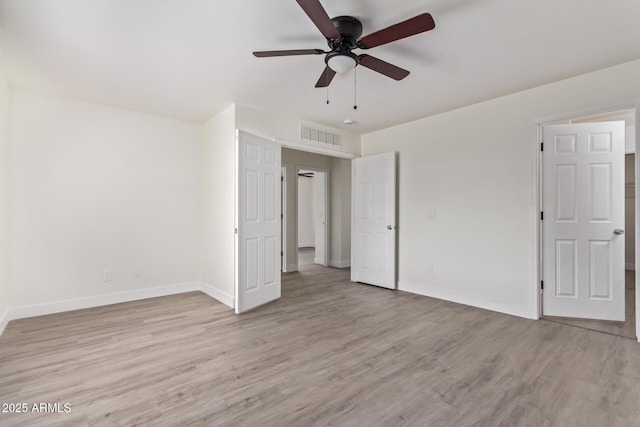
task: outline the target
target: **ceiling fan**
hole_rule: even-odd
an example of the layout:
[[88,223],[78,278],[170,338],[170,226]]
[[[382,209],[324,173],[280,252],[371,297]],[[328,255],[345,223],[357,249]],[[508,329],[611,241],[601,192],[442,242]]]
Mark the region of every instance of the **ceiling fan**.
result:
[[357,18],[349,16],[340,16],[330,19],[319,0],[295,0],[327,40],[330,51],[325,51],[321,49],[312,49],[261,51],[253,52],[254,56],[261,58],[267,57],[303,55],[325,55],[326,66],[315,87],[326,87],[330,84],[336,73],[342,73],[361,65],[396,80],[401,80],[408,75],[409,71],[367,54],[353,54],[354,49],[369,49],[424,32],[435,29],[435,23],[430,13],[424,13],[361,38],[362,30],[362,24]]

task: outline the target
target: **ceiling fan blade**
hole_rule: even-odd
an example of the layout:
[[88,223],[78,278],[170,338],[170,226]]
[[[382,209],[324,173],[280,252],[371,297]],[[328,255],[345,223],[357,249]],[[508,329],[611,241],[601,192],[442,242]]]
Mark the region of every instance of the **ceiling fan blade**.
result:
[[315,86],[317,88],[321,88],[329,86],[336,73],[335,71],[330,68],[331,67],[326,66],[325,69],[317,82]]
[[341,38],[341,37],[319,0],[296,0],[300,6],[323,35],[326,39],[337,40]]
[[407,20],[370,34],[358,41],[358,47],[362,49],[368,49],[385,44],[411,36],[434,29],[435,23],[432,16],[428,13],[424,13]]
[[287,50],[265,51],[259,51],[253,52],[253,55],[260,58],[265,57],[289,56],[302,55],[316,55],[323,54],[325,51],[318,49],[302,49],[298,50]]
[[408,76],[411,73],[409,71],[401,68],[382,60],[372,56],[365,54],[359,56],[359,64],[365,67],[382,74],[393,79],[397,80],[401,80]]

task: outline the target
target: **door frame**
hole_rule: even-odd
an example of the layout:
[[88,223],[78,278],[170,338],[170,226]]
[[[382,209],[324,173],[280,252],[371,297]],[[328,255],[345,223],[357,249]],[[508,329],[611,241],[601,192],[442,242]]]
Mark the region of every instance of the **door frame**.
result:
[[[321,265],[328,266],[329,264],[330,232],[331,225],[330,220],[330,170],[318,167],[295,164],[295,171],[296,177],[300,170],[308,170],[325,174],[324,175],[325,193],[324,207],[325,227],[325,238],[324,257],[325,263]],[[299,216],[298,207],[298,178],[296,178],[295,185],[296,202],[295,207],[295,230],[296,252],[296,265],[299,266],[298,253],[298,214]]]
[[[531,296],[533,303],[531,318],[538,319],[542,316],[542,298],[540,285],[542,276],[542,230],[540,218],[540,214],[542,207],[542,154],[541,147],[543,126],[553,122],[573,120],[582,117],[613,112],[626,109],[635,109],[635,135],[636,147],[640,141],[640,98],[631,98],[606,104],[596,105],[555,114],[534,119],[531,127],[532,153],[532,179],[533,183],[531,221],[534,246],[532,253],[532,262],[534,274],[530,284]],[[636,274],[635,283],[636,299],[635,303],[636,313],[636,338],[640,343],[640,294],[640,276],[639,272],[640,262],[640,243],[638,239],[640,235],[640,156],[635,155],[635,224],[636,228],[635,239],[635,250]]]
[[287,184],[287,164],[281,164],[281,241],[281,272],[285,273],[289,271],[287,271],[287,265],[286,261],[287,257],[287,246],[286,242],[287,234],[287,190],[286,192]]

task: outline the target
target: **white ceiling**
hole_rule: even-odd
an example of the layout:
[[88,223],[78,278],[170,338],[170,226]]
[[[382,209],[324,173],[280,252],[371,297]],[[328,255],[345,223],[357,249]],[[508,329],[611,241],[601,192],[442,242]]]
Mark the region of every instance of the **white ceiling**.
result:
[[313,88],[324,66],[322,55],[255,59],[251,51],[305,48],[326,49],[325,40],[294,0],[0,0],[0,49],[3,67],[12,86],[195,122],[203,122],[231,103],[235,102],[344,129],[343,120],[350,117],[358,123],[348,130],[364,133],[535,86],[640,58],[640,0],[401,0],[321,0],[329,16],[352,15],[363,21],[364,35],[424,12],[431,12],[436,22],[436,30],[366,51],[370,54],[412,71],[404,81],[397,82],[359,66],[357,70],[358,111],[353,111],[354,73],[336,76],[329,90],[331,104],[326,105],[326,90]]

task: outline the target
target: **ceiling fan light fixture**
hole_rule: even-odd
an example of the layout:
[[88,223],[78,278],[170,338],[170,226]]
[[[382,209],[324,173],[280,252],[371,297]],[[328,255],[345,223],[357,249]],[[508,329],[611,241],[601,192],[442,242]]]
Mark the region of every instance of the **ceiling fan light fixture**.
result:
[[337,52],[332,54],[328,54],[326,58],[326,62],[329,67],[330,68],[337,73],[343,73],[348,71],[356,67],[358,63],[356,55],[349,52]]

